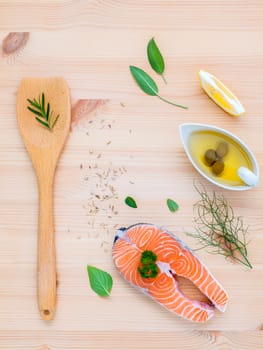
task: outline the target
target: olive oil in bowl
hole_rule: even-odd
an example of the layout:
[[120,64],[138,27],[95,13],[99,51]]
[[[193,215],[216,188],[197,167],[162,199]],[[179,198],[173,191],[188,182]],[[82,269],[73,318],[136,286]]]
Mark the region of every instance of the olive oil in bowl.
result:
[[[242,165],[252,171],[253,171],[251,160],[241,146],[231,138],[223,134],[213,131],[204,130],[202,131],[197,131],[192,133],[189,139],[189,150],[198,167],[209,176],[215,179],[214,180],[227,185],[236,186],[245,185],[238,175],[238,170]],[[208,150],[215,150],[215,156],[214,163],[211,167],[205,158],[205,156]],[[223,145],[227,145],[228,150],[223,157],[217,156],[217,149],[223,148]],[[220,165],[224,166],[221,172],[221,168]]]
[[182,124],[180,127],[180,131],[184,147],[189,159],[197,170],[207,179],[217,185],[227,189],[240,190],[251,188],[252,186],[247,185],[240,177],[237,170],[243,167],[249,172],[250,171],[252,175],[256,175],[258,181],[259,173],[258,166],[254,156],[243,142],[232,134],[224,130],[211,125],[195,124]]

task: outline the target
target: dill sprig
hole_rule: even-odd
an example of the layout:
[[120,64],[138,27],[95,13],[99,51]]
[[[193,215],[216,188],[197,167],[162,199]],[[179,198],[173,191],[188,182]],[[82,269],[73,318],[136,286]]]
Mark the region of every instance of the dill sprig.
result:
[[244,227],[243,221],[242,217],[235,215],[233,209],[224,196],[213,192],[209,195],[203,185],[201,189],[194,185],[195,188],[201,197],[199,201],[194,204],[194,208],[198,216],[194,220],[196,227],[196,232],[188,235],[197,238],[201,245],[200,249],[205,248],[210,248],[210,252],[220,254],[232,260],[240,263],[250,268],[253,268],[247,257],[247,246],[249,242],[247,242],[246,238],[248,227]]
[[53,111],[50,111],[50,103],[45,104],[45,96],[43,92],[40,97],[40,94],[37,101],[34,97],[34,99],[27,99],[28,103],[29,102],[30,106],[27,106],[28,110],[29,110],[36,115],[35,119],[42,125],[46,128],[52,131],[58,120],[59,116],[59,113],[54,119],[53,115]]

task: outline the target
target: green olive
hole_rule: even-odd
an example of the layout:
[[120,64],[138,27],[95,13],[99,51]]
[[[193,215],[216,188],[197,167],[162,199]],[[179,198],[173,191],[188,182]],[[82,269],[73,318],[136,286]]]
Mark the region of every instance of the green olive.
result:
[[212,172],[216,175],[218,176],[219,175],[223,172],[224,168],[224,163],[222,159],[218,159],[212,166]]
[[228,144],[225,142],[220,142],[220,143],[217,148],[216,151],[217,156],[221,158],[223,158],[228,152]]
[[205,160],[208,166],[211,166],[216,162],[217,158],[216,151],[212,149],[208,149],[205,153]]

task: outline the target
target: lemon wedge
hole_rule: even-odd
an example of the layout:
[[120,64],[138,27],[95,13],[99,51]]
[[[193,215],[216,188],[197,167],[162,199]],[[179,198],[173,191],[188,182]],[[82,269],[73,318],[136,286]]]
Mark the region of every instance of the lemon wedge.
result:
[[218,79],[214,76],[206,71],[200,70],[199,73],[200,82],[202,87],[209,97],[220,107],[229,114],[233,116],[239,116],[245,113],[245,110],[243,106],[236,96]]

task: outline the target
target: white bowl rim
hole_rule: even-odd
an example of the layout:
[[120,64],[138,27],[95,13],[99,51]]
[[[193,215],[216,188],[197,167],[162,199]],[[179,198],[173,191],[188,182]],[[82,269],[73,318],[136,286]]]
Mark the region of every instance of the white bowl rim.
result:
[[[214,130],[229,137],[233,139],[245,150],[249,157],[251,161],[253,167],[253,171],[259,180],[259,168],[258,163],[254,155],[247,145],[238,137],[229,131],[217,126],[209,124],[195,123],[183,123],[179,125],[179,130],[182,142],[186,153],[190,161],[194,167],[202,176],[215,185],[225,189],[237,191],[243,190],[247,190],[256,186],[257,184],[252,186],[250,185],[243,185],[237,186],[225,185],[217,181],[210,177],[199,168],[194,161],[189,151],[189,147],[188,146],[184,135],[183,128],[191,127],[195,127],[200,130]],[[190,132],[189,136],[192,133]]]

